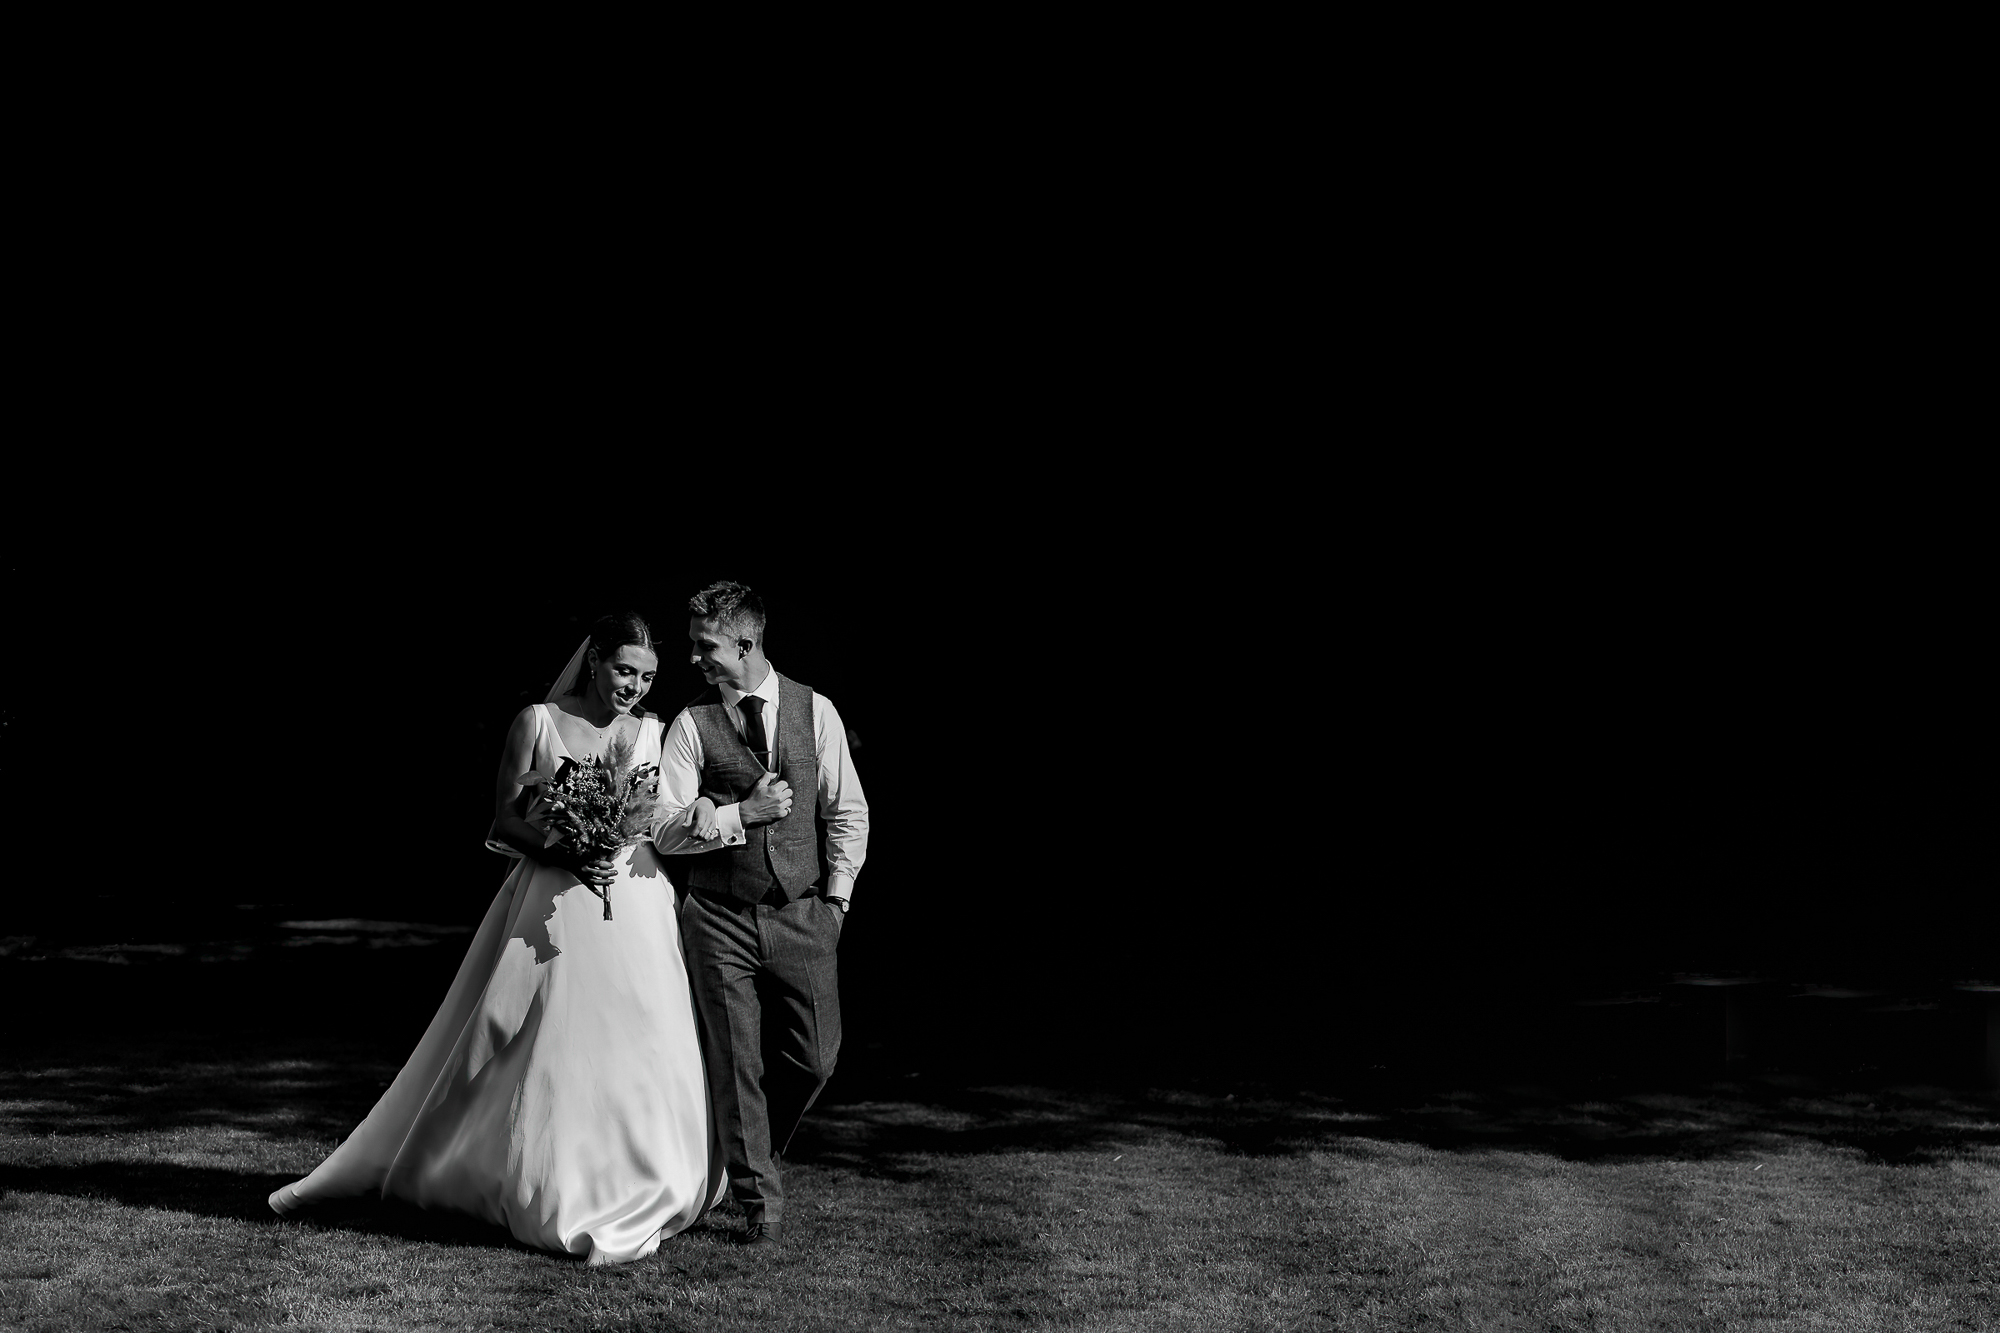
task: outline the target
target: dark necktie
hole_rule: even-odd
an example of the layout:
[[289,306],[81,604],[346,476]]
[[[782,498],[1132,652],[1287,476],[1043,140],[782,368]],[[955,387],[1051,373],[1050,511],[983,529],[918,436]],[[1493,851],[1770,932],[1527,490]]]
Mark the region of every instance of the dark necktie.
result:
[[760,696],[746,695],[739,702],[738,706],[743,712],[745,724],[745,740],[748,747],[767,771],[772,768],[762,711],[765,702]]

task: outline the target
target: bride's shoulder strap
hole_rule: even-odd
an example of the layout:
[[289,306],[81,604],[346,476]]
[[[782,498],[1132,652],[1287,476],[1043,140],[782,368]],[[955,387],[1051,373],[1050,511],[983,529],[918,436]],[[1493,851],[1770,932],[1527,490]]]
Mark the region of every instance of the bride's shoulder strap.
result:
[[639,720],[639,742],[651,756],[648,762],[658,762],[665,740],[665,722],[660,714],[645,710],[634,710]]
[[510,725],[509,733],[535,743],[550,730],[552,722],[548,704],[532,703],[521,708]]

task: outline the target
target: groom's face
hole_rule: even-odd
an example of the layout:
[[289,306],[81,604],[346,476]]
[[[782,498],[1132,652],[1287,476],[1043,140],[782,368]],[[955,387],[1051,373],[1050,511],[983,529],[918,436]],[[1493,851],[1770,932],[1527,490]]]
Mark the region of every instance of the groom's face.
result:
[[708,684],[726,683],[741,688],[748,678],[748,658],[739,655],[738,637],[726,632],[724,627],[716,620],[693,617],[690,621],[691,660]]

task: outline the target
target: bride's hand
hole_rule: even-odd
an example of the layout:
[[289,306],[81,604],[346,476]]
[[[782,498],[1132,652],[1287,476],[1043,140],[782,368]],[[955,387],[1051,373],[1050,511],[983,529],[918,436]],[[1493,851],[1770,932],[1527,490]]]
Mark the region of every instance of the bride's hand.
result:
[[697,839],[706,841],[716,838],[720,832],[716,805],[708,797],[701,797],[689,807],[683,821],[684,827],[689,828]]
[[546,863],[567,871],[592,888],[600,890],[615,880],[617,874],[615,864],[608,858],[600,857],[587,861],[581,860],[575,852],[566,847],[546,849],[543,855]]

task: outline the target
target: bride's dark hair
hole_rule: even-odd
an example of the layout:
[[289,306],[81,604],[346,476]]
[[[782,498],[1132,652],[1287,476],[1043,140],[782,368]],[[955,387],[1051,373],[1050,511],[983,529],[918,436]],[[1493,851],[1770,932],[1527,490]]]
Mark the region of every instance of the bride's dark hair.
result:
[[[606,661],[623,646],[636,646],[656,651],[652,631],[645,620],[634,611],[602,616],[593,626],[590,633],[590,646],[596,651],[599,661]],[[578,671],[576,679],[566,694],[582,694],[590,677],[586,663],[585,668]]]

